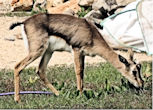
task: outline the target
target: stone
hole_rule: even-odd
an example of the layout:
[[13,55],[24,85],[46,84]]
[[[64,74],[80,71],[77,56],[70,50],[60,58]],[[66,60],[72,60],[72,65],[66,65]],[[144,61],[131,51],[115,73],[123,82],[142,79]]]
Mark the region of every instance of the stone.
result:
[[67,8],[69,9],[64,10],[63,14],[73,15],[74,17],[75,13],[72,9]]
[[46,8],[47,10],[51,8],[52,6],[53,8],[53,0],[47,0],[46,3]]
[[135,0],[95,0],[93,4],[92,3],[92,7],[95,11],[96,10],[102,7],[107,10],[109,11],[120,6],[125,6],[132,2],[137,1]]
[[102,7],[106,10],[110,11],[111,9],[111,3],[110,5],[106,4],[110,2],[107,1],[106,3],[105,0],[95,0],[93,4],[92,3],[92,8],[93,10],[97,10],[101,8]]
[[92,3],[92,8],[93,10],[97,10],[101,8],[102,8],[107,11],[109,12],[112,11],[110,14],[111,14],[115,13],[116,9],[118,13],[119,12],[127,5],[132,2],[137,1],[135,0],[95,0],[93,4]]
[[120,6],[125,6],[132,2],[137,1],[135,0],[116,0],[117,5]]
[[95,0],[80,0],[78,4],[81,6],[92,6],[92,5],[94,1]]
[[78,14],[74,12],[74,10],[67,8],[69,9],[64,10],[63,14],[66,14],[71,15],[77,17],[78,17]]
[[[95,23],[99,23],[99,19],[98,21],[99,18],[99,14],[100,15],[102,14],[97,10],[98,11],[92,10],[84,16],[85,19],[93,23],[94,24]],[[95,17],[95,15],[96,15],[96,16]]]
[[56,13],[60,14],[64,12],[65,10],[70,9],[74,11],[74,13],[76,13],[80,10],[80,6],[78,4],[78,0],[70,0],[66,2],[55,7],[47,7],[48,14],[49,13],[54,13],[58,14]]
[[44,9],[46,8],[46,5],[47,1],[45,0],[36,0],[33,6],[33,10],[35,11],[39,11],[41,9],[39,8]]
[[4,40],[11,41],[15,41],[15,37],[13,36],[9,37],[5,37]]
[[64,3],[64,0],[53,0],[53,7],[55,7],[59,5]]
[[28,11],[32,10],[33,4],[33,0],[12,0],[11,4],[12,8],[11,6],[11,11]]

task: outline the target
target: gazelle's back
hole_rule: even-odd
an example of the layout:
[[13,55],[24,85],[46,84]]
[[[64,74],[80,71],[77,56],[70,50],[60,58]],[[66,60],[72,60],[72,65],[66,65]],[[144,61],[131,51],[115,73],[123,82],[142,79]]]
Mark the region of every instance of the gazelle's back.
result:
[[[39,31],[41,35],[46,32],[49,36],[51,35],[55,35],[60,37],[67,41],[70,45],[77,46],[83,46],[89,44],[91,44],[92,34],[92,30],[90,24],[84,19],[74,17],[69,15],[53,14],[40,14],[35,16],[25,21],[25,30],[28,30],[30,34],[31,33],[37,32]],[[40,37],[42,36],[37,36]]]

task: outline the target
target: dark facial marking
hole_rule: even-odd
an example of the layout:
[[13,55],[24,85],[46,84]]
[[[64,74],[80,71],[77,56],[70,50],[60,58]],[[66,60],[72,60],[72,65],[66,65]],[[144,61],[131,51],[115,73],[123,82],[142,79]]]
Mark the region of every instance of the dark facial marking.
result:
[[120,55],[118,55],[120,61],[126,65],[126,67],[129,67],[130,65],[126,59]]
[[133,71],[134,78],[135,77],[137,77],[137,71]]

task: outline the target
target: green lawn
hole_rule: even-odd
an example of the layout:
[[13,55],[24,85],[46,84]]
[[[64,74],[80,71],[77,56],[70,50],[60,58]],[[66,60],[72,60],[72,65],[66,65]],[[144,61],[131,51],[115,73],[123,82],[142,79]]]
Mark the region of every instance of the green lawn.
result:
[[[120,75],[109,63],[103,63],[95,65],[90,65],[86,66],[84,78],[84,91],[82,95],[80,95],[76,88],[76,81],[73,66],[68,67],[63,65],[59,67],[57,66],[53,67],[49,67],[47,71],[47,75],[49,79],[53,84],[60,92],[60,94],[58,97],[54,95],[43,95],[29,94],[21,95],[21,103],[19,104],[14,102],[13,96],[0,96],[0,109],[8,108],[23,108],[27,109],[30,108],[45,109],[62,108],[60,109],[69,108],[104,108],[102,109],[110,108],[123,109],[127,108],[130,109],[135,108],[140,109],[138,108],[152,109],[152,77],[151,73],[152,69],[152,63],[143,63],[143,69],[142,69],[145,81],[145,89],[143,93],[138,93],[136,90],[130,89],[127,83],[127,80]],[[29,68],[22,71],[21,77],[21,91],[28,91],[32,90],[39,91],[49,91],[40,80],[35,72],[35,68]],[[13,70],[0,70],[0,93],[14,91],[13,78]]]

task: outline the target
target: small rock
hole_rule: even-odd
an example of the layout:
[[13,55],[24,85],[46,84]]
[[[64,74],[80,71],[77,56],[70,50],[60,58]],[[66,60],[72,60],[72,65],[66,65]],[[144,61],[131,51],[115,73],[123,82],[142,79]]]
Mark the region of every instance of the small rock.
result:
[[116,0],[117,5],[120,6],[125,6],[132,2],[137,1],[135,0]]
[[94,1],[95,0],[80,0],[78,4],[81,6],[92,6],[92,5]]
[[65,14],[66,14],[74,16],[75,14],[75,12],[71,9],[67,9],[62,13]]
[[58,14],[56,13],[60,14],[64,12],[65,10],[70,9],[71,9],[76,13],[80,10],[80,6],[78,4],[78,0],[70,0],[66,2],[55,7],[47,7],[48,14],[49,13],[53,13],[51,14],[55,13]]
[[5,37],[4,40],[11,41],[15,41],[14,35],[13,37]]
[[101,8],[102,7],[106,10],[110,10],[110,6],[104,1],[106,0],[98,0],[94,1],[94,3],[92,4],[92,8],[93,10],[97,10]]
[[97,10],[101,8],[102,6],[105,10],[110,11],[117,8],[121,6],[125,6],[132,2],[137,1],[135,0],[95,0],[92,5],[92,9]]
[[46,3],[46,9],[51,9],[49,8],[53,7],[53,0],[47,0]]
[[93,10],[91,11],[83,17],[85,18],[89,21],[93,23],[95,23],[99,24],[100,23],[102,19],[102,15],[100,11],[98,9],[97,11]]
[[64,3],[64,0],[53,0],[53,7],[55,7],[59,5]]
[[11,11],[28,11],[32,10],[33,4],[33,0],[12,0],[11,5],[12,6],[11,9],[12,7]]
[[39,8],[45,9],[47,7],[45,7],[47,3],[47,1],[45,0],[36,0],[33,6],[33,10],[35,11],[39,11],[41,9]]

